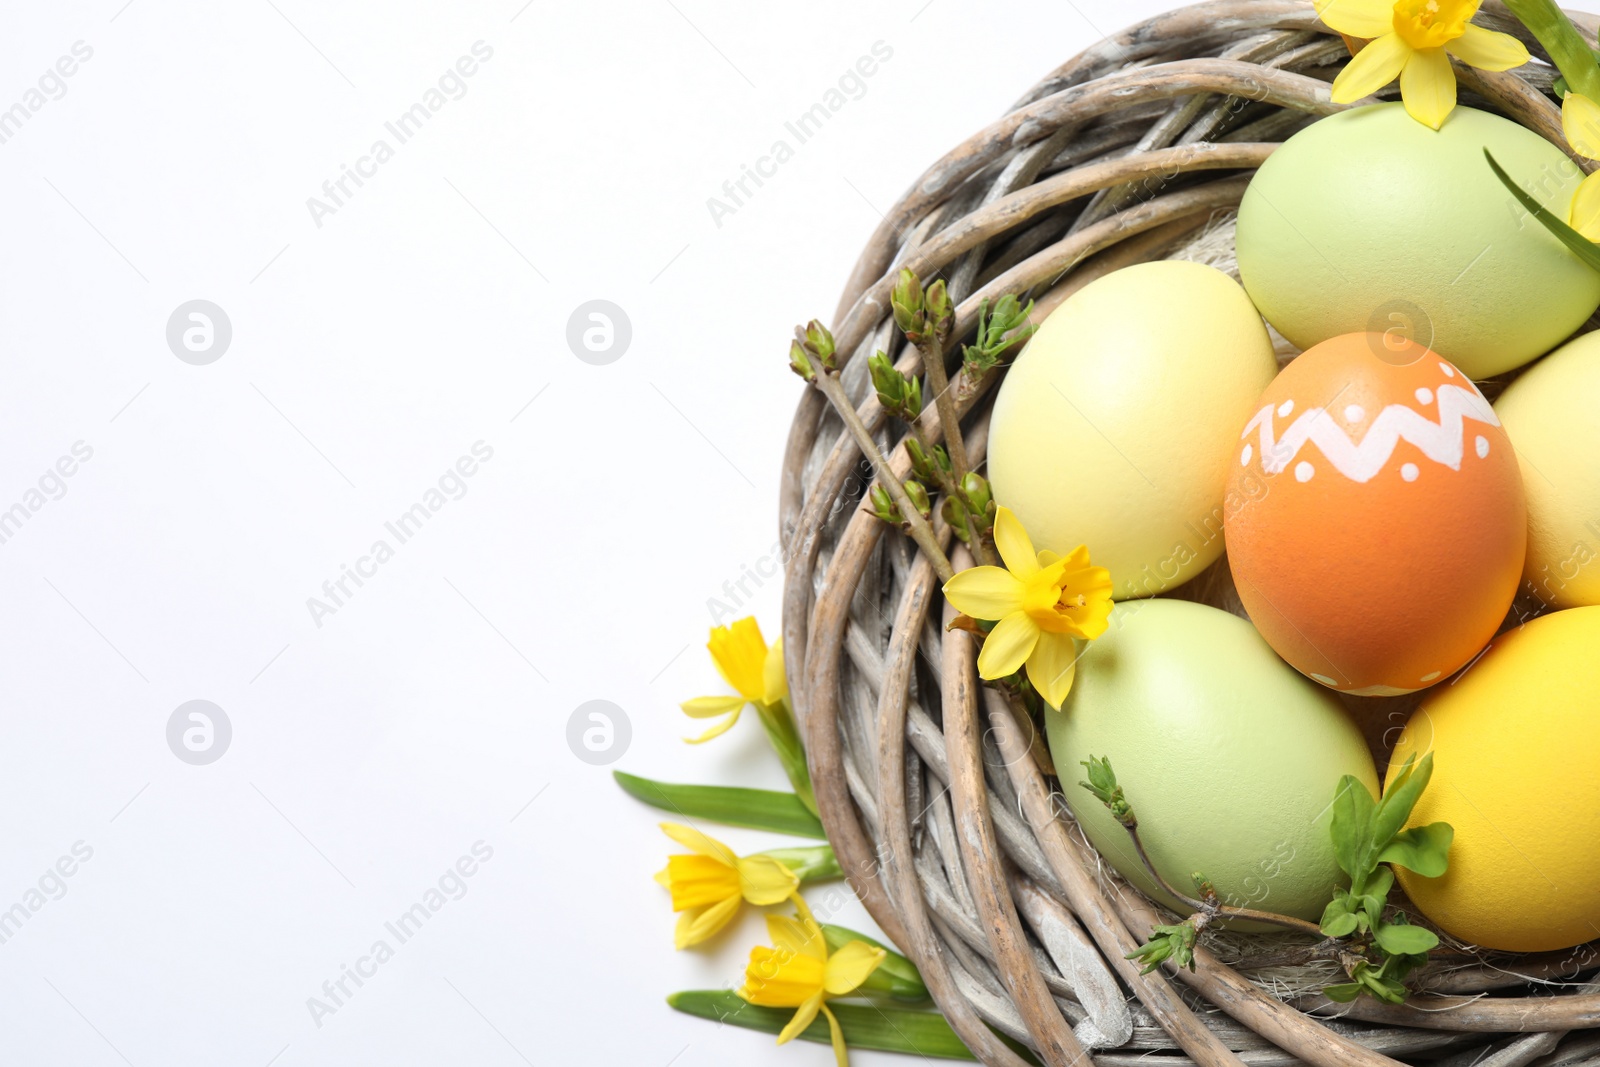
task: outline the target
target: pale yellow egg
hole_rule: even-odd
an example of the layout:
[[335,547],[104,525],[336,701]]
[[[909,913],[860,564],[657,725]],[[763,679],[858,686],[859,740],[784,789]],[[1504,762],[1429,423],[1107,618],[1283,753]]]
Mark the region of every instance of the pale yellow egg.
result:
[[1600,419],[1596,419],[1595,402],[1600,396],[1600,334],[1590,333],[1571,342],[1532,366],[1509,387],[1493,406],[1519,458],[1528,509],[1528,549],[1523,573],[1524,587],[1552,606],[1565,607],[1600,604]]
[[1086,544],[1095,563],[1109,568],[1118,599],[1148,596],[1181,584],[1220,557],[1229,502],[1223,499],[1229,460],[1237,456],[1237,433],[1277,370],[1274,353],[1262,319],[1238,283],[1214,268],[1184,261],[1159,261],[1121,269],[1084,287],[1051,313],[1009,370],[995,401],[989,449],[989,473],[998,502],[1014,510],[1038,548],[1063,553]]

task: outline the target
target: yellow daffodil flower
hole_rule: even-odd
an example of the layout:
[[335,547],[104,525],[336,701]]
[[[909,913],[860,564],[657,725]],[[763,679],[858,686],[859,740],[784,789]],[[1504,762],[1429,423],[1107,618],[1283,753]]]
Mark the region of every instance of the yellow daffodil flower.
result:
[[[1600,160],[1600,104],[1581,94],[1569,91],[1563,100],[1562,113],[1563,131],[1573,151],[1588,158]],[[1585,178],[1575,193],[1569,212],[1568,224],[1589,240],[1600,242],[1600,171]]]
[[769,914],[766,921],[773,945],[752,948],[744,985],[737,992],[740,997],[757,1006],[797,1009],[794,1016],[777,1037],[777,1044],[785,1044],[807,1028],[820,1012],[827,1018],[838,1067],[846,1067],[849,1059],[838,1021],[826,1004],[827,998],[847,995],[863,984],[886,958],[885,950],[854,939],[830,954],[823,933],[802,899],[796,896],[797,918]]
[[1331,98],[1335,103],[1351,103],[1371,94],[1399,77],[1404,106],[1413,118],[1437,131],[1456,104],[1456,78],[1450,63],[1451,55],[1472,67],[1490,71],[1505,71],[1529,61],[1528,49],[1514,37],[1471,24],[1482,0],[1315,0],[1316,11],[1327,26],[1350,37],[1369,40],[1332,83]]
[[691,850],[691,854],[669,856],[667,866],[655,876],[656,881],[671,892],[673,911],[680,913],[675,932],[675,947],[681,950],[709,939],[731,921],[743,900],[760,907],[780,903],[793,895],[800,882],[799,877],[777,859],[759,854],[740,858],[726,845],[690,827],[677,824],[662,823],[661,828],[670,838]]
[[788,692],[784,668],[781,638],[769,648],[755,619],[748,616],[733,623],[731,627],[713,628],[707,647],[721,675],[736,691],[738,695],[697,697],[679,705],[685,713],[694,718],[726,717],[722,721],[695,738],[686,739],[692,744],[702,743],[723,734],[737,722],[744,707],[751,703],[769,706],[787,698]]
[[998,507],[993,538],[1005,567],[980,566],[961,571],[943,586],[946,597],[957,610],[976,619],[998,621],[987,635],[978,658],[979,676],[988,681],[1005,677],[1026,665],[1029,681],[1049,705],[1058,709],[1070,690],[1075,674],[1078,640],[1092,640],[1105,632],[1112,607],[1112,582],[1106,568],[1091,566],[1087,548],[1080,546],[1064,557],[1047,551],[1036,552],[1022,524],[1008,508]]

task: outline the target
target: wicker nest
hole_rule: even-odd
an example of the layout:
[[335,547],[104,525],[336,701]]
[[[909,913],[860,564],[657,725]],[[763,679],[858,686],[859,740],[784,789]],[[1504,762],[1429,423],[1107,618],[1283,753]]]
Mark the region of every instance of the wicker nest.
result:
[[[1315,991],[1333,976],[1278,939],[1224,933],[1203,938],[1195,972],[1141,974],[1125,957],[1163,916],[1150,901],[1106,871],[1074,823],[1034,725],[1001,694],[977,683],[971,634],[943,631],[937,578],[926,557],[859,506],[874,474],[820,394],[810,389],[796,414],[784,463],[780,526],[788,554],[783,624],[793,699],[806,731],[820,815],[855,892],[887,935],[915,961],[951,1026],[985,1064],[1021,1067],[1020,1044],[1047,1064],[1229,1064],[1392,1065],[1398,1062],[1494,1065],[1600,1063],[1600,1032],[1600,1007],[1600,984],[1583,984],[1600,962],[1600,943],[1557,954],[1509,957],[1457,945],[1454,958],[1419,971],[1420,992],[1402,1006],[1330,1003]],[[1100,43],[1050,74],[999,120],[963,142],[927,170],[884,218],[853,270],[834,320],[845,388],[902,479],[910,460],[866,379],[865,356],[882,347],[910,374],[919,357],[894,329],[888,298],[898,267],[945,278],[959,309],[954,341],[972,333],[980,300],[1023,291],[1037,300],[1035,322],[1092,279],[1139,261],[1232,251],[1227,222],[1255,169],[1285,137],[1334,110],[1327,84],[1349,51],[1304,1],[1216,0],[1168,13]],[[1458,68],[1464,103],[1500,113],[1562,144],[1549,65],[1539,61],[1505,75]],[[982,463],[995,373],[957,399],[973,464]],[[1224,560],[1176,593],[1238,611]],[[1539,46],[1493,2],[1479,20]],[[1592,38],[1595,17],[1579,13],[1575,21]]]

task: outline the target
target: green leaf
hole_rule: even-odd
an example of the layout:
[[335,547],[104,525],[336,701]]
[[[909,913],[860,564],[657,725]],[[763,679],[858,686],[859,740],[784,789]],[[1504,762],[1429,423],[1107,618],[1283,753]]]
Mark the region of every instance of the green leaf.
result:
[[1360,880],[1372,867],[1369,855],[1372,846],[1371,831],[1371,818],[1375,803],[1366,786],[1353,776],[1345,775],[1339,781],[1333,803],[1330,829],[1338,865],[1354,880]]
[[1376,804],[1372,819],[1373,848],[1380,850],[1386,847],[1405,825],[1414,807],[1430,780],[1433,767],[1432,753],[1428,753],[1415,763],[1411,756]]
[[638,800],[681,817],[699,818],[730,825],[820,839],[827,839],[821,823],[794,794],[745,788],[662,783],[614,770],[614,778],[623,789]]
[[1408,829],[1396,836],[1378,856],[1378,862],[1395,864],[1425,877],[1440,877],[1448,868],[1448,854],[1453,838],[1453,826],[1444,822],[1436,822],[1425,826]]
[[1321,924],[1321,930],[1324,936],[1331,938],[1342,938],[1354,933],[1358,924],[1357,916],[1346,909],[1333,913],[1338,902],[1329,905],[1329,909],[1325,911]]
[[1600,271],[1600,247],[1580,234],[1550,212],[1535,198],[1524,190],[1502,169],[1486,147],[1483,153],[1497,177],[1516,198],[1522,206],[1587,265],[1596,271]]
[[1439,940],[1436,934],[1424,927],[1395,923],[1383,923],[1374,927],[1374,936],[1379,947],[1392,956],[1425,954],[1438,945]]
[[1600,54],[1592,53],[1570,20],[1554,0],[1506,0],[1506,6],[1529,30],[1546,50],[1565,80],[1592,99],[1600,100],[1600,71],[1595,62]]
[[[940,1014],[888,1006],[862,1005],[832,1002],[828,1005],[837,1018],[847,1046],[858,1049],[872,1049],[948,1059],[976,1060]],[[673,1008],[684,1013],[771,1034],[778,1034],[794,1015],[793,1009],[765,1008],[749,1004],[732,991],[686,991],[670,995],[666,1001]],[[798,1037],[825,1045],[831,1043],[828,1021],[820,1015]]]
[[1393,872],[1387,867],[1379,866],[1369,880],[1365,893],[1361,899],[1361,906],[1366,921],[1365,928],[1375,928],[1380,924],[1389,893],[1393,886],[1394,878]]
[[1352,1002],[1359,997],[1365,987],[1360,983],[1352,982],[1333,985],[1323,988],[1323,994],[1331,1000],[1342,1003]]

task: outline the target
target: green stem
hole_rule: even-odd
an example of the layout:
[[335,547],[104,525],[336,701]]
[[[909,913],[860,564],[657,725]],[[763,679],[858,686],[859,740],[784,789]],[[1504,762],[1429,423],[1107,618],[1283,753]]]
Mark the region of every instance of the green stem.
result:
[[1545,49],[1566,80],[1568,88],[1600,103],[1600,66],[1575,27],[1554,0],[1505,0],[1505,5],[1528,29]]
[[840,878],[844,876],[831,845],[764,850],[761,855],[777,860],[800,878],[801,884]]
[[797,795],[806,808],[814,815],[818,814],[803,743],[786,699],[771,704],[754,702],[759,717],[769,740]]

